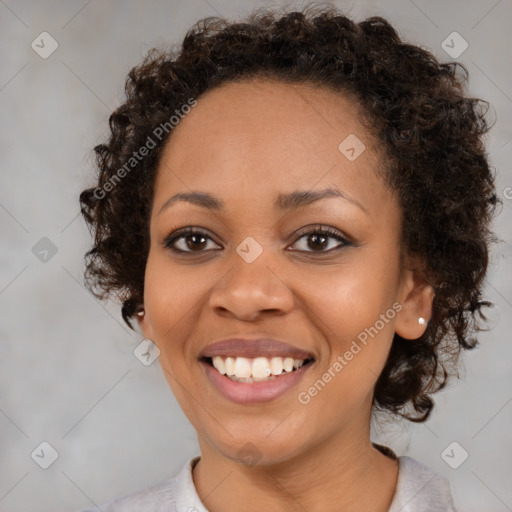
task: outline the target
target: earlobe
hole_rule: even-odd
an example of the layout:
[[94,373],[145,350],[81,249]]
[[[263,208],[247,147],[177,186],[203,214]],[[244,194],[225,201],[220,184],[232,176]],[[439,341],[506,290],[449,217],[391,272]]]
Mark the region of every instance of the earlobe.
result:
[[401,302],[402,308],[398,314],[395,325],[395,332],[404,339],[417,339],[425,332],[427,324],[432,316],[432,307],[434,295],[434,289],[426,280],[413,270],[406,270],[406,275],[403,282],[402,300]]
[[138,324],[145,338],[153,340],[151,325],[149,320],[149,316],[146,310],[142,307],[136,312],[137,320]]

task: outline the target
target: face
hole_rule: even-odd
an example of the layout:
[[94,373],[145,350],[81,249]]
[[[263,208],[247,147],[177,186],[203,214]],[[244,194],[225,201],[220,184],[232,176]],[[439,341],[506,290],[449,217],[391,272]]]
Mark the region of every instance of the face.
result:
[[[417,316],[429,317],[424,286],[419,284],[413,272],[399,266],[401,213],[395,196],[376,173],[380,157],[378,147],[360,123],[359,105],[350,97],[321,88],[262,80],[222,85],[198,98],[198,103],[173,131],[162,155],[155,184],[150,223],[150,249],[146,266],[144,299],[145,315],[138,321],[145,335],[159,347],[161,366],[178,402],[197,432],[201,447],[235,461],[249,441],[258,450],[261,462],[289,460],[337,436],[349,439],[368,431],[374,385],[384,365],[395,331],[407,338],[420,337],[423,327],[417,323]],[[209,344],[228,338],[273,338],[308,352],[314,360],[301,368],[299,379],[293,372],[272,379],[271,387],[280,379],[294,380],[279,395],[244,394],[240,387],[254,384],[233,382],[199,359]],[[253,401],[229,399],[218,387],[219,379],[241,396],[251,396]],[[192,192],[210,195],[201,203],[171,197]],[[195,233],[181,233],[189,226]],[[216,371],[213,381],[208,375]]]

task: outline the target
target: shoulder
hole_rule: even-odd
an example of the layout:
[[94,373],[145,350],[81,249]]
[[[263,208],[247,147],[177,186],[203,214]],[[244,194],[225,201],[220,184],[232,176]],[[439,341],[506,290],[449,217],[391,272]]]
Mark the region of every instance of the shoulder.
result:
[[399,471],[397,485],[394,497],[389,512],[456,512],[453,502],[450,486],[448,480],[413,458],[406,456],[402,456],[398,458],[399,462]]
[[192,477],[192,466],[199,457],[195,457],[188,460],[176,476],[158,483],[115,498],[99,505],[84,509],[78,512],[97,512],[98,508],[104,512],[176,512],[182,509],[182,501],[190,499],[192,506],[195,498],[189,496],[195,494]]

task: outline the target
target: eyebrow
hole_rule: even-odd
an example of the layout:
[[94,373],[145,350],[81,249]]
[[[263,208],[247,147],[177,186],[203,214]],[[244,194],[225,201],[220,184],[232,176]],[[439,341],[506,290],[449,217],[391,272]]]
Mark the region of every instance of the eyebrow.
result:
[[[333,188],[316,191],[296,191],[285,194],[279,194],[275,201],[275,207],[281,210],[291,210],[306,206],[322,199],[329,198],[339,198],[344,199],[354,204],[367,213],[366,209],[359,201],[344,194],[338,190]],[[173,196],[164,203],[158,212],[159,214],[165,209],[178,202],[187,202],[210,210],[221,211],[225,205],[224,201],[206,192],[193,191],[186,193],[179,193]]]

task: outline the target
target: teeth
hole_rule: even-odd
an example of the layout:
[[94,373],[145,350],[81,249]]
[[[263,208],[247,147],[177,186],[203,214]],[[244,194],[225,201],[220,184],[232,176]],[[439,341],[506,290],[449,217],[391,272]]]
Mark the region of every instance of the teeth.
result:
[[272,375],[278,375],[282,373],[283,369],[283,359],[280,357],[272,357],[270,361],[270,368]]
[[251,363],[248,358],[237,357],[235,361],[235,371],[234,373],[236,377],[241,378],[247,378],[251,377],[251,369],[252,371]]
[[285,358],[283,362],[283,366],[285,371],[290,372],[293,370],[293,366],[294,360],[293,358],[288,357],[286,358]]
[[222,375],[226,374],[226,369],[227,365],[221,357],[213,357],[212,361],[213,365]]
[[227,357],[225,361],[225,371],[228,376],[231,376],[235,374],[235,359],[231,357]]
[[248,382],[270,380],[275,376],[283,374],[283,370],[288,373],[299,368],[304,364],[304,360],[300,359],[294,359],[290,357],[274,357],[270,358],[262,357],[251,359],[243,357],[228,357],[214,356],[212,360],[213,365],[222,375],[226,375],[234,380],[238,380],[242,382]]
[[267,358],[263,357],[258,357],[253,360],[251,368],[252,377],[256,380],[263,380],[271,374],[270,368],[270,364]]

